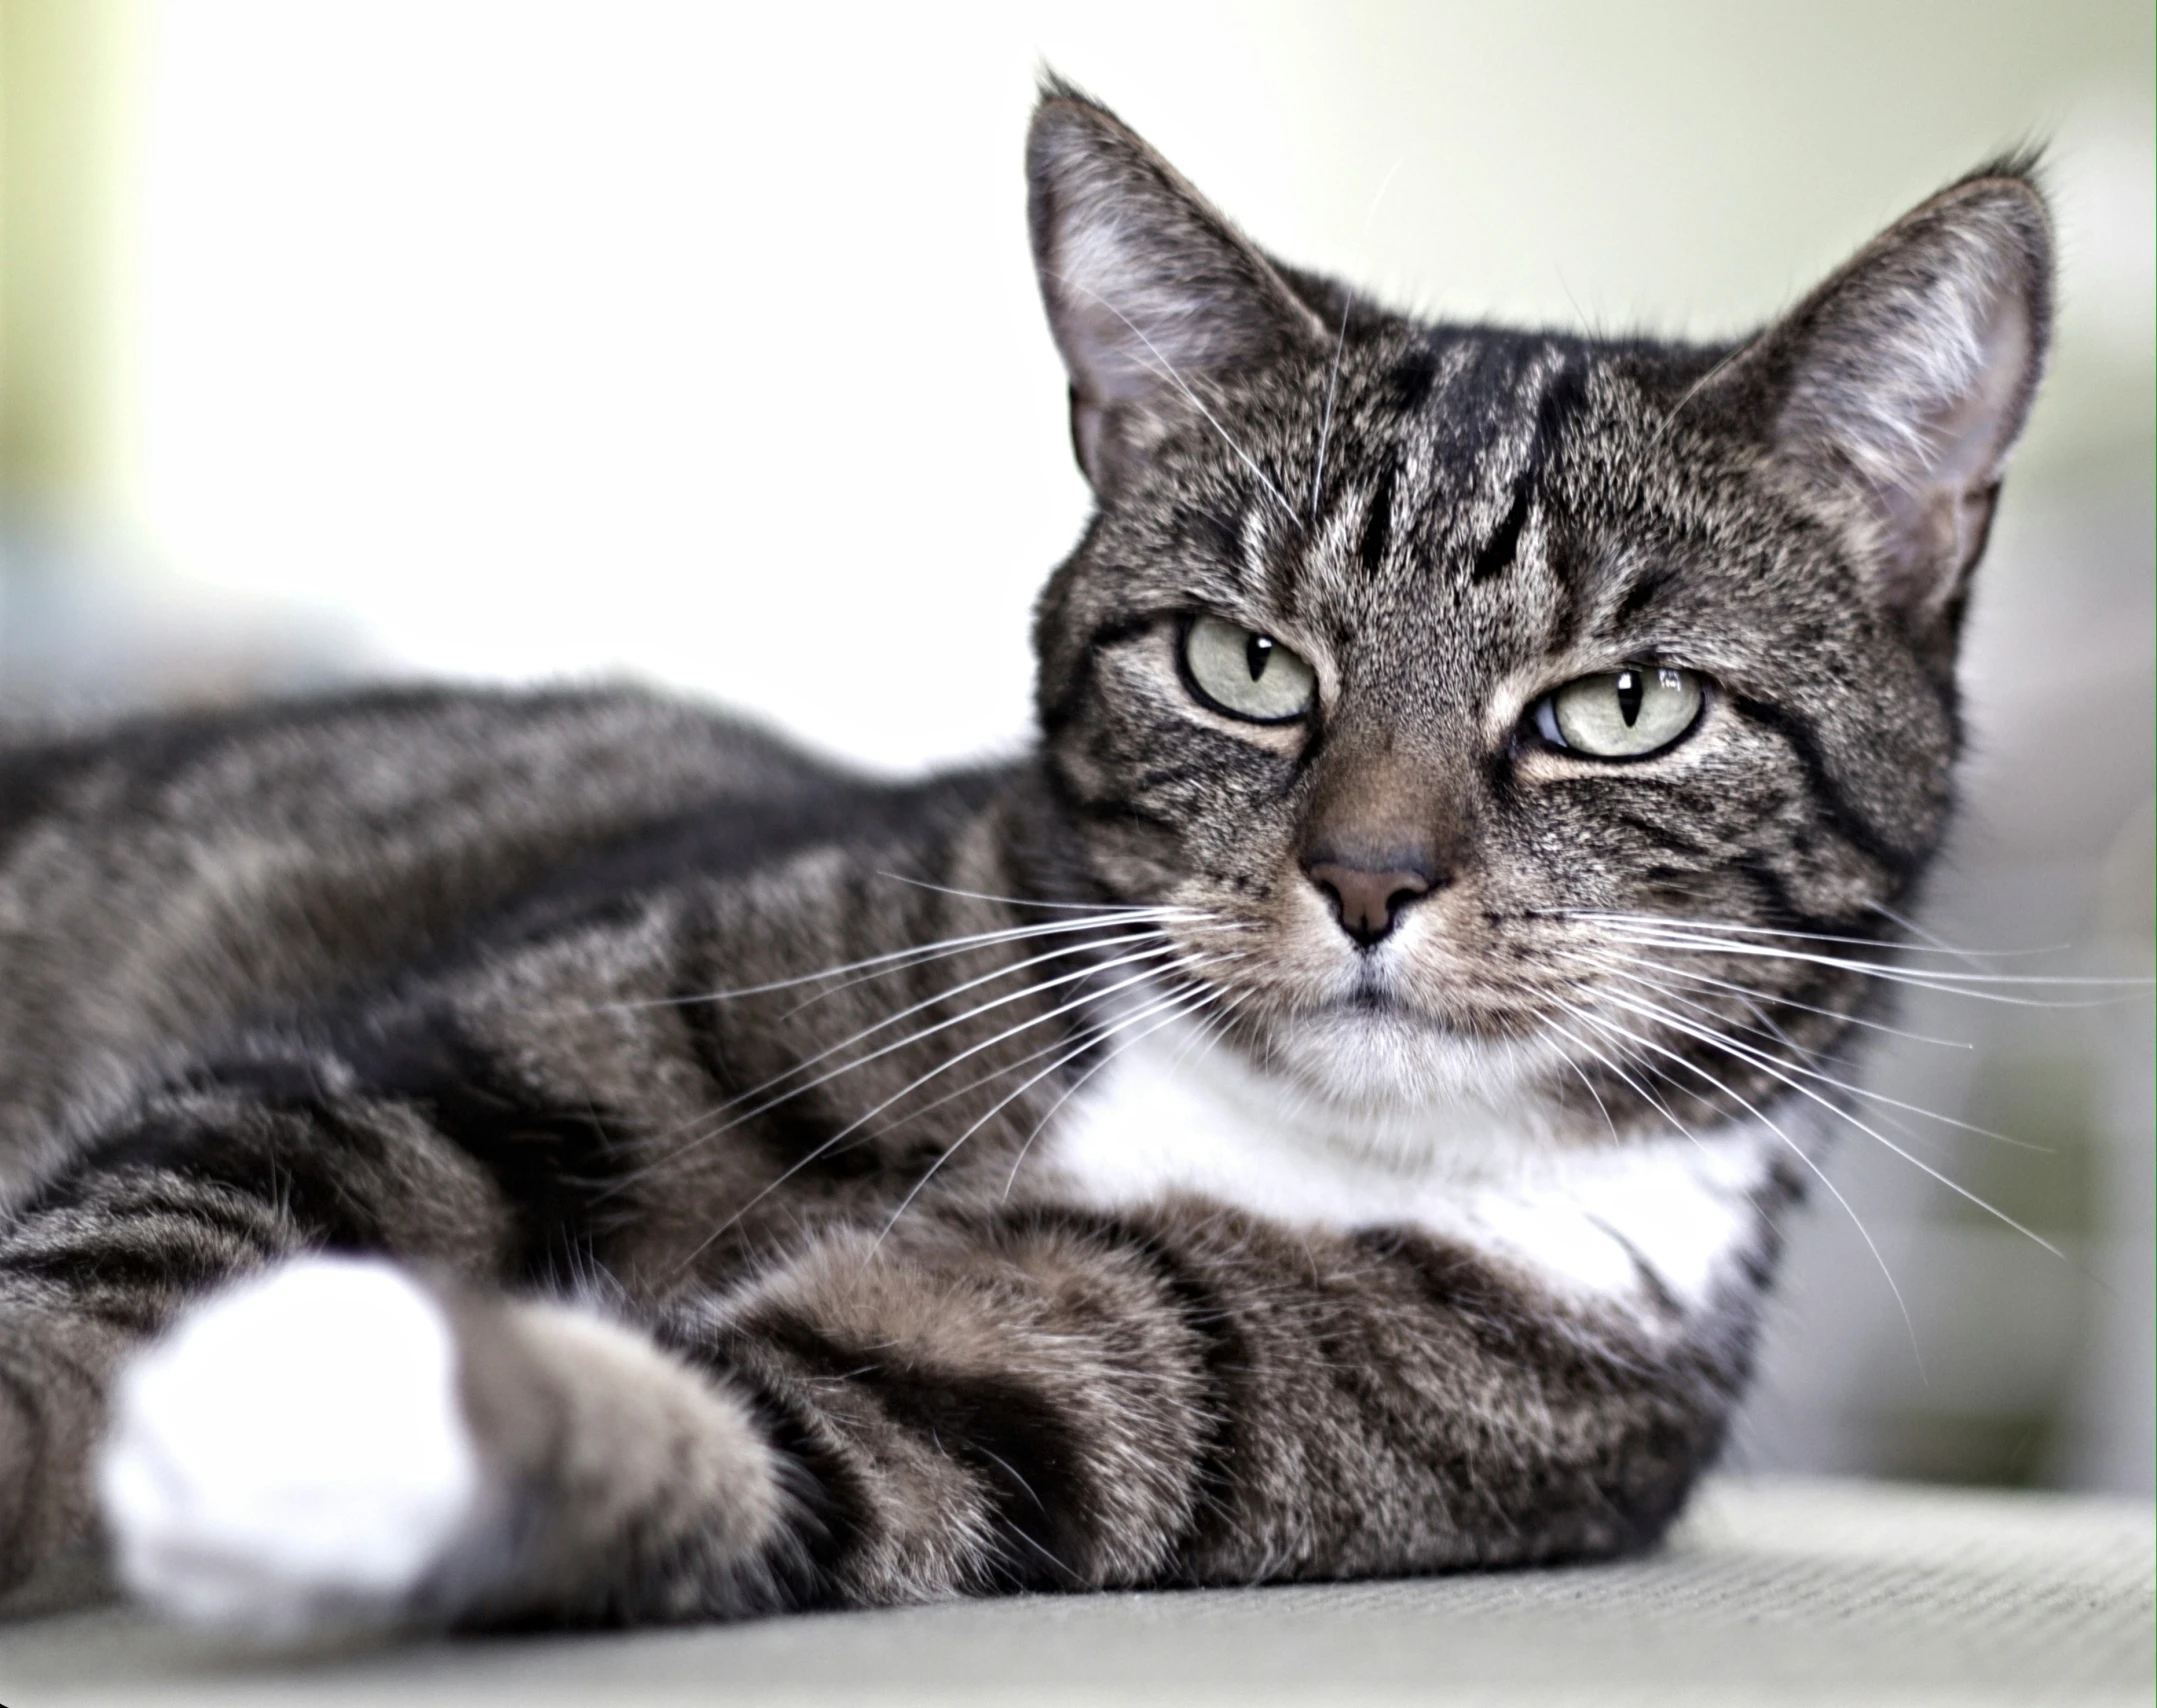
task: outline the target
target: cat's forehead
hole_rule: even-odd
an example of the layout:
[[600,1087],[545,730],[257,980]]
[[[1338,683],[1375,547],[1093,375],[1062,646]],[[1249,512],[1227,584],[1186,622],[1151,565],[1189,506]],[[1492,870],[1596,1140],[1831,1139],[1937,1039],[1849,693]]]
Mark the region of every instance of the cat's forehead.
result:
[[1260,604],[1369,662],[1395,658],[1425,674],[1450,674],[1448,659],[1477,674],[1563,649],[1637,563],[1639,536],[1663,531],[1683,477],[1656,443],[1632,361],[1589,343],[1537,334],[1438,329],[1412,329],[1366,343],[1329,381],[1317,428],[1325,461],[1312,457],[1303,517],[1289,517],[1257,491],[1242,528],[1240,581]]
[[[1356,488],[1390,484],[1394,501],[1385,541],[1416,547],[1396,567],[1421,569],[1436,578],[1488,583],[1504,575],[1521,533],[1541,511],[1594,509],[1594,496],[1654,499],[1682,482],[1682,469],[1657,441],[1658,410],[1643,389],[1666,390],[1668,370],[1684,353],[1669,347],[1653,352],[1549,334],[1437,328],[1401,333],[1369,350],[1355,379],[1361,405],[1346,413],[1329,487],[1338,483],[1337,500],[1353,502]],[[1370,568],[1384,555],[1359,541]],[[1563,477],[1593,469],[1589,483]]]
[[1693,567],[1733,558],[1716,545],[1746,532],[1747,501],[1718,473],[1728,451],[1703,419],[1671,433],[1672,407],[1720,356],[1714,348],[1421,322],[1375,311],[1327,350],[1242,372],[1190,414],[1150,461],[1143,486],[1106,516],[1096,591],[1121,610],[1204,609],[1317,650],[1349,691],[1410,709],[1473,711],[1497,679],[1530,677],[1559,663],[1616,662],[1650,597],[1687,605],[1686,632],[1721,613],[1742,628],[1756,622],[1731,606],[1743,578]]

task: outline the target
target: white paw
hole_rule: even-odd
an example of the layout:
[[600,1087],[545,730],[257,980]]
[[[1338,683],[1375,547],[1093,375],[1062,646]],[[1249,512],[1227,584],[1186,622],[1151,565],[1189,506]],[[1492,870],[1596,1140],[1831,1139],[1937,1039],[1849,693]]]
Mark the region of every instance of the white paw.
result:
[[478,1519],[483,1481],[478,1454],[457,1398],[455,1345],[447,1315],[429,1295],[387,1263],[311,1257],[235,1287],[191,1309],[121,1373],[96,1476],[122,1580],[139,1596],[168,1615],[288,1637],[318,1626],[392,1616]]

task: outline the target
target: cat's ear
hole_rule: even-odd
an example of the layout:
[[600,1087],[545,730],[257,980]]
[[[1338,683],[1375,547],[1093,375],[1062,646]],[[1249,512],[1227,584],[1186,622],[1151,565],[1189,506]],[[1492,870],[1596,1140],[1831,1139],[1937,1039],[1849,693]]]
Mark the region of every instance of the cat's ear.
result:
[[1733,379],[1759,384],[1774,453],[1794,474],[1856,500],[1881,601],[1927,649],[1952,648],[1969,576],[1983,550],[2001,477],[2043,373],[2051,329],[2053,261],[2050,219],[2027,162],[2012,161],[1982,170],[1922,204],[1876,239],[1738,359]]
[[1324,330],[1274,266],[1158,154],[1108,110],[1059,81],[1048,81],[1034,115],[1028,143],[1029,219],[1036,269],[1052,331],[1070,377],[1073,439],[1079,462],[1099,494],[1110,495],[1145,448],[1150,419],[1189,401],[1192,387],[1212,371],[1260,363],[1324,339]]

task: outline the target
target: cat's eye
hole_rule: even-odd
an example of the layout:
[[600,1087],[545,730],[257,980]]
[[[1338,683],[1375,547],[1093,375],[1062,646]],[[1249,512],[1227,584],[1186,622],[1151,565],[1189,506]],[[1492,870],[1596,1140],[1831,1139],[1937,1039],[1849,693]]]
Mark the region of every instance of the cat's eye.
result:
[[1198,616],[1190,622],[1183,637],[1183,661],[1189,680],[1201,699],[1221,711],[1251,721],[1271,723],[1291,721],[1305,715],[1316,697],[1316,673],[1304,659],[1272,638],[1213,616]]
[[1699,678],[1689,671],[1665,667],[1638,666],[1582,677],[1559,688],[1539,701],[1535,714],[1539,733],[1554,746],[1598,758],[1627,759],[1646,757],[1668,747],[1689,732],[1699,716],[1705,695]]

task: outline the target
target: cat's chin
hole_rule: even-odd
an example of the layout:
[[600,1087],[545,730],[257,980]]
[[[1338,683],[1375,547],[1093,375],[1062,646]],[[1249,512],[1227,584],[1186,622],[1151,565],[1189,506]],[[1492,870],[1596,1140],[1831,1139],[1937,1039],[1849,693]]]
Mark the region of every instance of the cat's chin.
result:
[[1506,1126],[1519,1137],[1524,1115],[1549,1103],[1543,1092],[1566,1071],[1566,1059],[1556,1043],[1480,1036],[1420,1014],[1402,1004],[1357,1002],[1334,1005],[1279,1023],[1268,1040],[1264,1073],[1290,1081],[1294,1089],[1324,1102],[1342,1116],[1364,1125],[1372,1134],[1415,1133],[1422,1141],[1456,1127],[1477,1127],[1481,1116],[1506,1110]]

